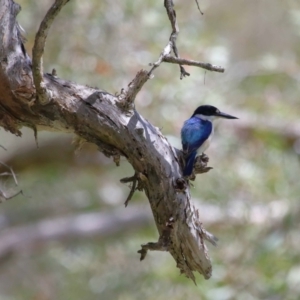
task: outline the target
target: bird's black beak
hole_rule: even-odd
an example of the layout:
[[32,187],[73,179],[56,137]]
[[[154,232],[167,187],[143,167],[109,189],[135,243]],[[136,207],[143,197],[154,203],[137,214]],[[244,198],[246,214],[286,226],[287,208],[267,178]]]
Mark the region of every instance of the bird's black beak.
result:
[[214,115],[221,118],[232,119],[238,119],[238,118],[225,113],[219,112]]

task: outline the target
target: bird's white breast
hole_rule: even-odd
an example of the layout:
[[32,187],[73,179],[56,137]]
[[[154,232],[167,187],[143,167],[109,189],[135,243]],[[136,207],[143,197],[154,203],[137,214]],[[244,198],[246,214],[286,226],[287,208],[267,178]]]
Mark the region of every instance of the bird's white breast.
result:
[[210,135],[205,141],[199,148],[197,151],[198,154],[200,154],[204,153],[209,146],[214,133],[214,127],[212,123],[212,131]]

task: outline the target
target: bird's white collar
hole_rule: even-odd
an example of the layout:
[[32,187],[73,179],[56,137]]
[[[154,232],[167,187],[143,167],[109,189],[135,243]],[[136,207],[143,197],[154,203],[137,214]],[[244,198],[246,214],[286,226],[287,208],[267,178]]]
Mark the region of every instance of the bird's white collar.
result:
[[203,120],[207,120],[211,122],[215,121],[218,117],[216,116],[209,116],[201,114],[197,114],[193,117],[196,117]]

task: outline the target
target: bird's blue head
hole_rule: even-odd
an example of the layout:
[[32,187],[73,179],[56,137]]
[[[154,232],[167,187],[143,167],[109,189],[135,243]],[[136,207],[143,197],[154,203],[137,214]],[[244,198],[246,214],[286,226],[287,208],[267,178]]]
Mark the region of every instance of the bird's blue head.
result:
[[199,106],[194,112],[192,116],[192,117],[196,117],[206,120],[212,121],[218,118],[234,119],[238,119],[238,118],[227,114],[222,112],[217,108],[213,106],[209,105],[201,105],[203,106]]

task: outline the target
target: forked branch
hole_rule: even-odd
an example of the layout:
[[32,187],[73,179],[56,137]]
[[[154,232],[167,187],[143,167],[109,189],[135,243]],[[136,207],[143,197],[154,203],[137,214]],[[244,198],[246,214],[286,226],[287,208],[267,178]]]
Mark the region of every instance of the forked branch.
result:
[[[176,13],[174,6],[173,0],[165,0],[164,3],[171,25],[172,29],[168,44],[165,47],[161,53],[158,60],[154,63],[150,64],[152,67],[149,73],[150,76],[154,70],[163,62],[178,64],[180,67],[180,79],[186,76],[191,75],[184,69],[183,65],[187,65],[199,67],[211,71],[220,72],[224,72],[225,70],[223,67],[215,66],[209,63],[205,63],[197,61],[185,59],[180,58],[176,43],[179,32],[179,27],[177,22]],[[197,1],[196,3],[201,14],[203,14],[201,10]],[[170,56],[172,50],[175,56]]]
[[[124,90],[123,88],[118,96],[119,101],[118,105],[128,112],[133,109],[136,96],[146,82],[153,77],[154,70],[160,66],[162,62],[177,64],[180,66],[180,79],[186,76],[191,75],[184,69],[183,65],[193,66],[202,68],[206,70],[211,71],[223,73],[225,70],[223,67],[217,66],[210,63],[206,63],[198,61],[180,58],[176,43],[179,31],[173,0],[164,0],[164,5],[166,9],[169,20],[171,24],[172,30],[168,43],[162,51],[158,59],[155,63],[150,63],[151,68],[148,72],[145,70],[141,70],[137,73],[135,77],[128,85]],[[199,10],[202,14],[198,2],[196,1]],[[174,56],[170,55],[173,50]]]
[[[136,177],[131,178],[132,186],[127,203],[136,189],[144,190],[150,204],[159,234],[158,242],[142,246],[142,256],[144,257],[148,250],[167,250],[173,257],[180,272],[195,281],[194,272],[200,272],[207,280],[211,275],[212,268],[205,241],[215,244],[215,238],[203,228],[197,209],[191,204],[189,184],[182,178],[182,153],[173,148],[159,130],[141,116],[134,108],[134,99],[147,80],[151,78],[152,73],[163,61],[180,64],[181,77],[188,75],[181,65],[188,64],[220,72],[221,68],[181,59],[176,46],[176,40],[179,32],[172,0],[165,0],[165,5],[172,27],[172,32],[167,45],[150,71],[140,71],[126,89],[122,90],[120,95],[116,96],[100,90],[81,85],[58,78],[55,74],[43,74],[42,65],[42,57],[48,32],[53,20],[67,0],[56,0],[44,19],[37,34],[33,52],[33,73],[32,75],[30,61],[24,59],[24,53],[15,14],[12,10],[12,0],[0,0],[0,41],[3,45],[0,51],[0,92],[1,96],[0,109],[0,125],[13,133],[20,134],[19,128],[23,126],[74,133],[84,140],[96,144],[105,155],[112,157],[118,165],[121,155],[125,157],[135,170]],[[207,167],[203,159],[200,163],[199,172],[207,171]],[[14,65],[13,76],[9,76],[11,70]],[[24,64],[15,64],[20,59]],[[33,75],[35,86],[31,83]],[[170,56],[172,50],[175,57]],[[20,78],[16,83],[15,77]]]

